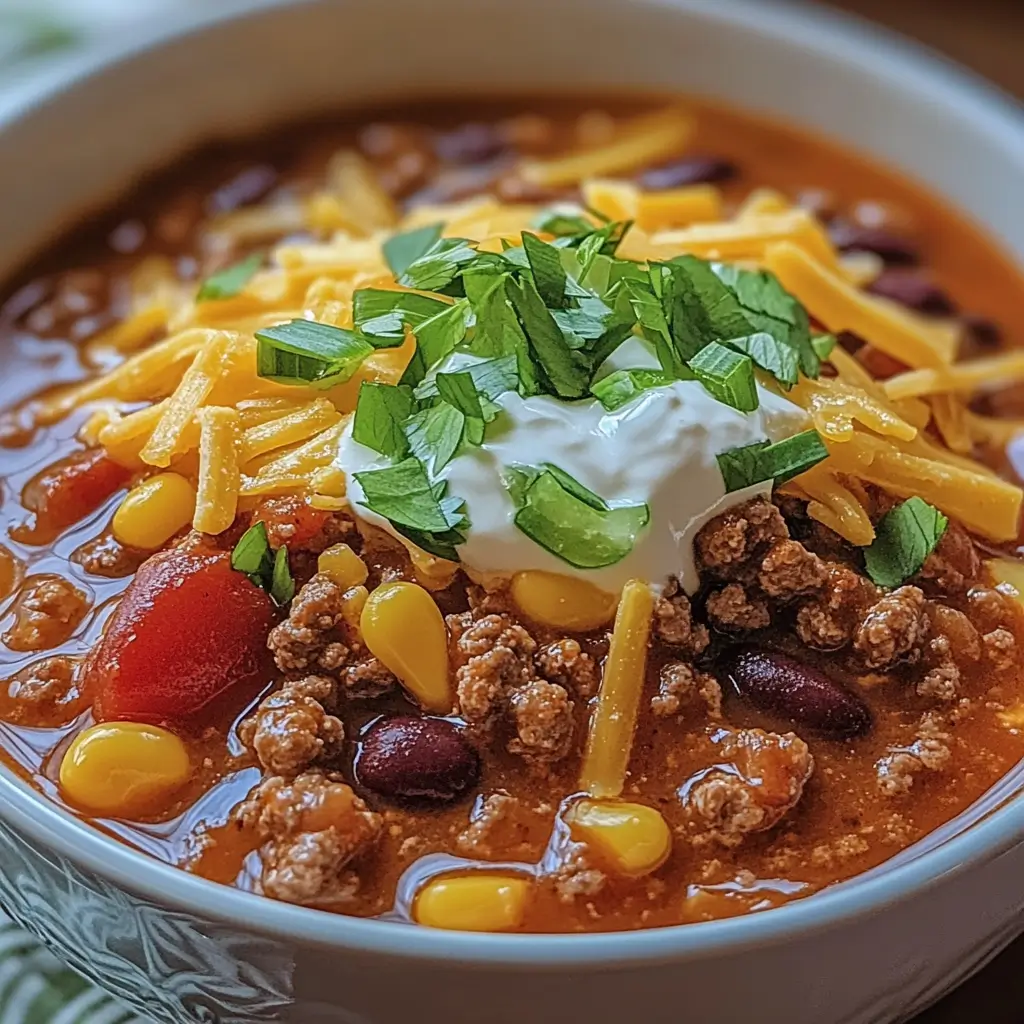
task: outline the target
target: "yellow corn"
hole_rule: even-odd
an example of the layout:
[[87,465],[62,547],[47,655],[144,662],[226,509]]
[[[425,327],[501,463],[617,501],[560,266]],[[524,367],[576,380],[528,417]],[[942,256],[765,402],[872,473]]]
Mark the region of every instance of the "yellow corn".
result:
[[1024,564],[1014,559],[1002,558],[995,558],[987,561],[986,566],[993,579],[999,584],[999,589],[1011,595],[1019,602],[1024,604]]
[[528,570],[516,574],[511,580],[511,597],[522,613],[539,624],[561,629],[584,631],[598,628],[610,622],[615,613],[618,598],[583,580],[576,578],[538,570]]
[[453,698],[449,672],[447,632],[440,610],[428,592],[416,584],[398,581],[380,585],[368,597],[360,619],[362,637],[368,648],[399,680],[412,697],[427,711],[446,712],[451,709]]
[[608,801],[581,800],[570,808],[566,815],[566,820],[574,836],[590,845],[618,874],[629,877],[639,877],[653,872],[667,860],[672,848],[672,834],[663,816],[653,808],[639,804]]
[[655,598],[648,584],[639,580],[630,580],[623,589],[602,680],[597,706],[590,723],[588,739],[581,777],[581,788],[596,797],[617,797],[622,791],[630,756],[637,715],[645,677],[648,641]]
[[165,472],[147,478],[130,491],[114,514],[112,528],[115,538],[124,545],[145,550],[157,550],[192,521],[196,502],[196,493],[190,482],[177,473]]
[[369,596],[369,590],[364,586],[360,585],[352,588],[343,595],[342,615],[347,625],[354,630],[359,631],[361,616]]
[[160,812],[162,804],[188,781],[191,767],[188,752],[182,740],[164,728],[132,722],[117,722],[92,726],[78,735],[65,754],[60,767],[59,777],[62,794],[72,803],[92,813],[118,817],[138,817]]
[[328,576],[335,582],[347,590],[365,583],[368,575],[367,566],[348,544],[340,543],[328,548],[318,556],[318,571]]
[[523,876],[477,872],[460,876],[442,876],[427,883],[417,896],[414,906],[414,919],[421,925],[440,929],[484,932],[512,931],[522,924],[530,889],[530,880]]

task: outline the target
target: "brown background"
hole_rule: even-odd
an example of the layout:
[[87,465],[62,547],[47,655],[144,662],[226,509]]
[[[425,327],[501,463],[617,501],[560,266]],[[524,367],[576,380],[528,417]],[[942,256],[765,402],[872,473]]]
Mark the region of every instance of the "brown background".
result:
[[[1024,0],[832,0],[832,6],[858,13],[926,43],[969,66],[1024,100]],[[1020,940],[983,972],[931,1010],[916,1019],[913,1024],[1022,1024],[1024,1020],[1024,939]],[[957,923],[951,920],[948,927],[955,928]]]

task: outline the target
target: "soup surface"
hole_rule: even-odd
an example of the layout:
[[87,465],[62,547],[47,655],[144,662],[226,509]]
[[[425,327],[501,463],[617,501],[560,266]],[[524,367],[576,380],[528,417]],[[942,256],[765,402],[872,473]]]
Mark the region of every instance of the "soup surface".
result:
[[919,188],[821,140],[712,106],[548,101],[389,109],[203,153],[146,184],[7,289],[0,313],[3,537],[0,555],[0,754],[35,787],[123,842],[213,880],[325,910],[476,930],[589,931],[662,926],[764,911],[868,870],[984,812],[1024,755],[1017,477],[1013,474],[1024,289],[1018,270],[965,220]]

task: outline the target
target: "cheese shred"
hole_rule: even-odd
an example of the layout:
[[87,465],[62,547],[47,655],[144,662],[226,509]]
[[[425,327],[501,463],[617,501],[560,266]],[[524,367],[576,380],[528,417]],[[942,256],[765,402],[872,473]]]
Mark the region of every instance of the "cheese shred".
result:
[[[381,250],[391,233],[443,222],[445,235],[472,239],[486,252],[520,244],[523,230],[535,231],[541,207],[484,197],[400,214],[368,163],[352,149],[334,155],[323,188],[307,197],[290,197],[216,217],[205,228],[210,246],[251,247],[301,233],[313,239],[271,246],[266,265],[229,298],[199,302],[162,256],[143,261],[131,276],[126,317],[87,344],[89,359],[112,369],[39,400],[33,407],[37,421],[46,425],[85,407],[83,435],[136,472],[170,469],[190,477],[198,493],[194,527],[213,534],[229,528],[237,514],[267,496],[300,494],[322,509],[345,507],[345,482],[333,464],[338,442],[364,380],[397,383],[414,350],[414,341],[372,353],[350,381],[327,390],[279,384],[256,375],[256,330],[302,317],[344,328],[353,327],[353,295],[359,288],[397,288]],[[627,177],[641,167],[683,155],[694,131],[692,116],[676,106],[629,120],[601,142],[560,157],[523,159],[516,170],[521,181],[544,188],[580,185],[593,225],[602,217],[635,222],[620,246],[619,256],[640,261],[667,260],[686,253],[767,269],[804,305],[818,328],[834,333],[848,331],[910,368],[882,382],[838,345],[819,379],[801,378],[786,396],[804,409],[828,446],[829,458],[783,487],[807,500],[810,515],[857,546],[874,538],[868,484],[901,498],[917,494],[980,535],[1000,542],[1016,537],[1022,492],[970,457],[976,444],[1004,445],[1024,424],[973,413],[967,401],[976,390],[1024,380],[1024,352],[1016,351],[958,363],[955,325],[928,320],[862,290],[878,270],[871,260],[840,259],[821,223],[774,190],[754,190],[731,214],[721,190],[708,184],[647,193]]]

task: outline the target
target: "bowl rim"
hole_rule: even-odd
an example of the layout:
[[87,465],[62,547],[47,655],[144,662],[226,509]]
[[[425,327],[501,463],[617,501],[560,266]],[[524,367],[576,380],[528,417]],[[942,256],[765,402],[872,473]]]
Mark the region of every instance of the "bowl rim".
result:
[[[998,857],[1024,839],[1024,792],[1017,795],[960,834],[909,862],[770,911],[734,919],[627,932],[560,935],[505,935],[446,932],[383,921],[354,918],[281,903],[195,876],[109,837],[40,794],[6,767],[0,764],[0,815],[41,848],[52,852],[127,891],[160,905],[268,938],[423,962],[455,962],[503,970],[599,970],[615,965],[701,959],[803,939],[854,922],[911,899]],[[769,36],[800,42],[841,63],[854,64],[899,88],[912,89],[970,118],[1002,147],[1024,160],[1024,109],[994,85],[927,48],[853,16],[797,0],[733,0],[712,4],[707,0],[619,0],[636,5],[689,12],[730,25],[743,24]],[[130,58],[227,21],[258,17],[276,8],[316,5],[324,0],[221,0],[221,4],[164,19],[158,26],[133,30],[29,76],[0,99],[0,133],[71,87]]]

